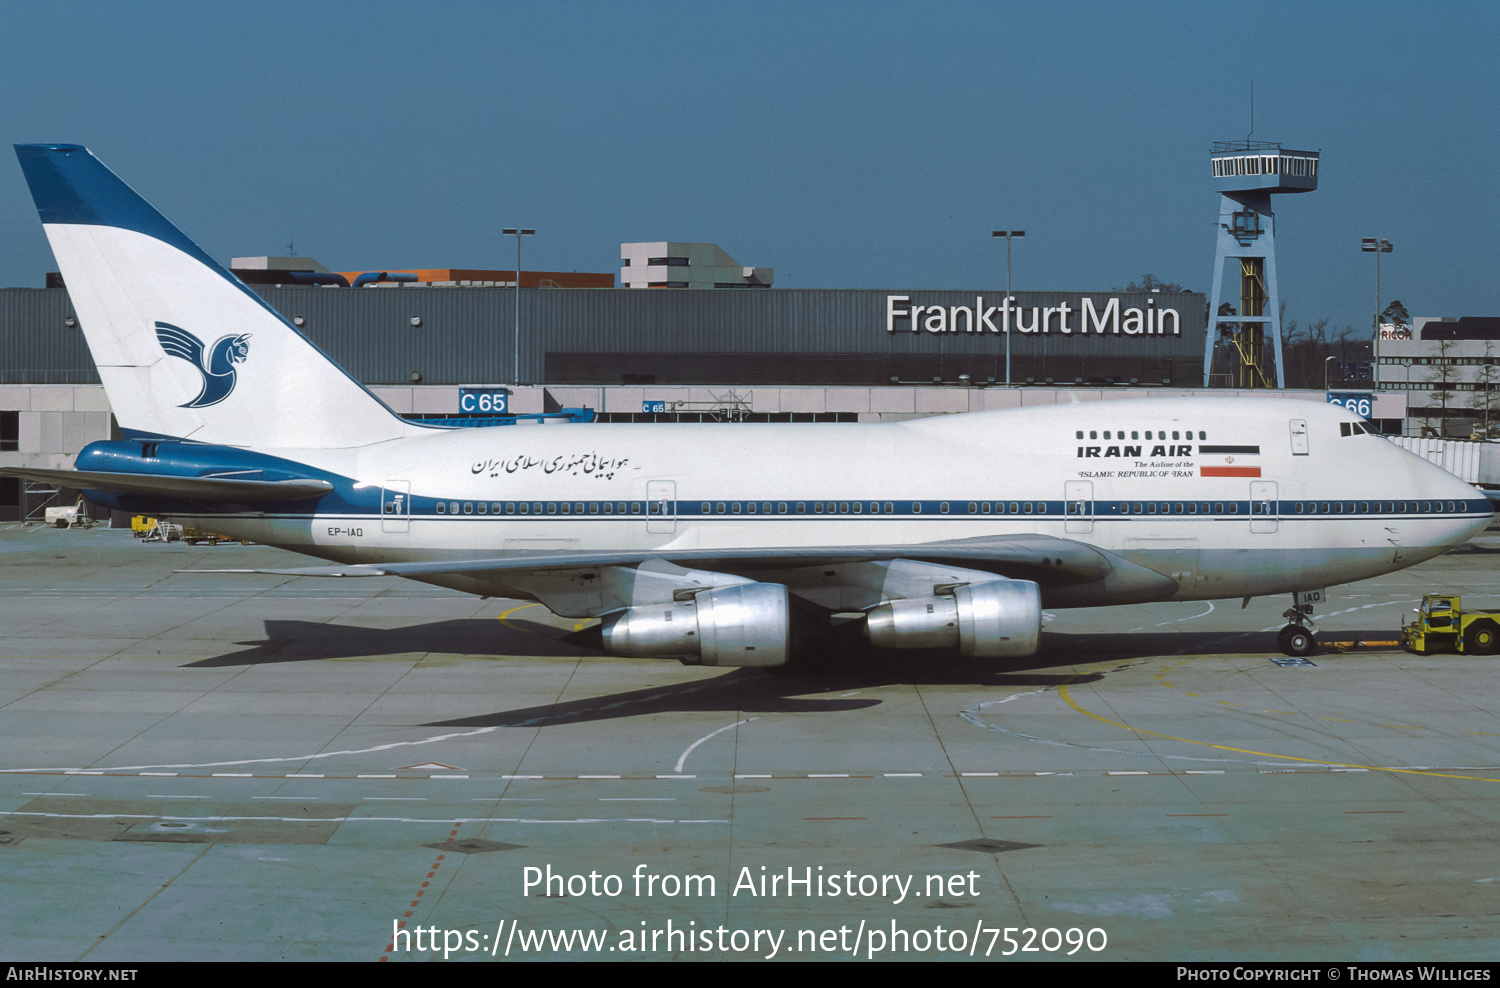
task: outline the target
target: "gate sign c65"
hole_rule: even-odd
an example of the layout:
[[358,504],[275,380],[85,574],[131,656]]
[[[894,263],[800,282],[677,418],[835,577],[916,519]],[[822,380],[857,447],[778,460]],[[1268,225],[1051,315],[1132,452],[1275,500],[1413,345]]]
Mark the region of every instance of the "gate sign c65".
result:
[[484,388],[460,388],[459,411],[461,415],[501,415],[507,412],[507,401],[509,393],[508,389]]

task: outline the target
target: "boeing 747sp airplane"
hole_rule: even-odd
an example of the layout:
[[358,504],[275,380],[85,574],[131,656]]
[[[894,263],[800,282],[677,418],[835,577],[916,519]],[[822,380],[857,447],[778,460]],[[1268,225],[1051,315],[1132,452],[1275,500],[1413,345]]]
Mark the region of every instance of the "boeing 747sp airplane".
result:
[[1292,655],[1315,647],[1308,592],[1405,568],[1464,542],[1491,522],[1491,507],[1480,491],[1373,434],[1344,408],[1299,400],[1216,398],[1101,401],[937,417],[891,424],[573,425],[555,427],[433,428],[399,418],[79,145],[19,145],[19,158],[124,439],[89,444],[71,471],[7,470],[86,490],[90,500],[316,556],[334,565],[268,572],[326,576],[396,575],[477,594],[537,600],[561,616],[600,619],[604,651],[617,656],[676,657],[718,666],[776,666],[788,662],[793,621],[860,612],[876,646],[938,648],[978,657],[1025,656],[1037,651],[1043,609],[1281,594],[1295,596],[1280,643]]

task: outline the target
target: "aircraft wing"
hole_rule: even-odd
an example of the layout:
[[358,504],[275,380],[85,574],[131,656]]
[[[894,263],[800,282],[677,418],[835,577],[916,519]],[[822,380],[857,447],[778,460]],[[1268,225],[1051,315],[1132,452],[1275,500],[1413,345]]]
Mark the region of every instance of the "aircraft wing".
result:
[[[500,557],[338,565],[284,569],[190,570],[184,572],[257,573],[293,577],[350,577],[397,576],[489,596],[536,599],[563,617],[596,617],[627,607],[719,584],[719,579],[789,585],[795,594],[835,610],[859,610],[906,593],[886,583],[886,574],[900,569],[902,564],[947,568],[956,583],[975,582],[974,574],[1034,582],[1060,606],[1069,606],[1087,588],[1108,585],[1113,591],[1150,599],[1172,594],[1178,582],[1120,557],[1071,540],[1040,534],[1024,534],[915,544],[756,548],[700,548],[531,553]],[[930,579],[920,595],[929,592],[934,584]]]
[[905,545],[863,545],[775,548],[707,548],[561,553],[527,553],[504,557],[339,565],[282,569],[218,570],[212,572],[262,573],[287,576],[336,577],[397,576],[421,580],[451,575],[503,582],[527,574],[602,567],[632,567],[656,559],[683,566],[741,574],[758,571],[900,559],[977,566],[1009,577],[1031,579],[1049,573],[1051,582],[1089,582],[1108,576],[1120,563],[1084,543],[1038,534],[968,539]]
[[97,471],[57,470],[24,468],[0,468],[0,475],[13,476],[52,483],[62,487],[131,495],[149,495],[209,502],[287,501],[318,497],[334,489],[332,484],[324,480],[306,479],[282,481],[259,481],[227,478],[175,476]]

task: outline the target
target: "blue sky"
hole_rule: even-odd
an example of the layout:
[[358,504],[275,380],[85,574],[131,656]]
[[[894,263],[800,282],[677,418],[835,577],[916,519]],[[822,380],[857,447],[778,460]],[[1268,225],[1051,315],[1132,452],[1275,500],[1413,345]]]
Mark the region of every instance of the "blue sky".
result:
[[[522,263],[529,269],[615,271],[621,241],[715,241],[743,264],[775,267],[777,286],[792,288],[994,288],[1003,284],[1004,253],[991,229],[1026,228],[1013,261],[1016,288],[1103,290],[1149,273],[1207,291],[1218,208],[1207,157],[1211,142],[1248,136],[1250,80],[1255,80],[1254,138],[1323,151],[1319,191],[1279,200],[1278,262],[1287,319],[1369,327],[1374,293],[1373,259],[1358,250],[1361,236],[1387,237],[1397,248],[1382,261],[1383,299],[1401,298],[1414,315],[1500,315],[1497,164],[1500,160],[1500,3],[1470,3],[834,3],[101,3],[8,3],[0,53],[6,139],[84,143],[216,257],[284,253],[288,242],[336,270],[512,265],[515,242],[499,236],[501,226],[535,226]],[[0,285],[38,286],[53,263],[15,161],[0,168]]]

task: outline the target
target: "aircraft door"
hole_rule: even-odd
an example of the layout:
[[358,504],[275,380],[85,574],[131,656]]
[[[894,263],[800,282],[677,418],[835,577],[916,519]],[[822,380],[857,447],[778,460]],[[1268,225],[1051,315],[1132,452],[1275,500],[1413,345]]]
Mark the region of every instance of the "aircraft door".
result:
[[1070,533],[1087,534],[1092,532],[1094,506],[1092,492],[1092,481],[1066,481],[1065,486],[1065,532]]
[[1309,443],[1307,421],[1302,419],[1292,419],[1289,423],[1291,450],[1293,455],[1309,455]]
[[671,534],[675,533],[676,515],[676,488],[675,481],[663,480],[654,480],[647,483],[647,532],[653,534]]
[[381,498],[381,529],[383,533],[405,534],[409,532],[410,509],[410,482],[405,480],[388,480],[383,483]]
[[1278,529],[1277,484],[1273,481],[1252,481],[1250,485],[1251,512],[1250,527],[1251,533],[1275,533]]

